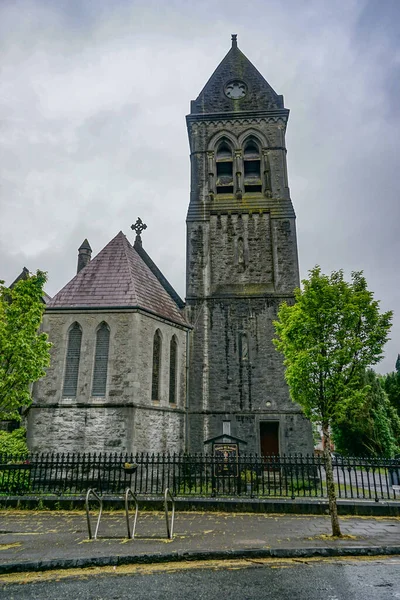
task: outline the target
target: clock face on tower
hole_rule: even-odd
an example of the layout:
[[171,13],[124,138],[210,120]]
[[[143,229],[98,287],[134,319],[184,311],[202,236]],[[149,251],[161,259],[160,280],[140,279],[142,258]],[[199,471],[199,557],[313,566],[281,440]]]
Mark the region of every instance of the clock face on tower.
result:
[[239,80],[229,82],[224,89],[225,94],[228,98],[235,99],[239,99],[243,98],[246,94],[247,90],[247,86],[244,82]]

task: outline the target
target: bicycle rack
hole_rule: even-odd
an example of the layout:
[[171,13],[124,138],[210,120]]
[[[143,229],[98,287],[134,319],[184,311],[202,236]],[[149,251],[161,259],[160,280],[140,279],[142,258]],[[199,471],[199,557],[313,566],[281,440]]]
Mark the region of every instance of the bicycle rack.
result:
[[99,513],[95,530],[94,539],[97,539],[98,530],[102,514],[103,504],[103,500],[96,492],[93,488],[89,488],[86,495],[86,499],[85,503],[87,520],[88,530],[89,539],[93,539],[91,524],[90,518],[89,501],[90,496],[93,495],[99,504]]
[[[97,539],[98,532],[103,510],[103,498],[96,492],[94,488],[89,488],[86,495],[85,504],[89,539]],[[135,534],[139,509],[137,497],[130,488],[126,488],[124,496],[125,504],[125,515],[128,537],[128,539],[135,539]],[[175,511],[175,500],[168,488],[166,488],[164,494],[164,502],[167,536],[168,539],[173,539],[173,535]],[[93,536],[91,523],[89,502],[92,495],[99,505],[99,514],[97,520],[94,536]],[[133,500],[135,504],[135,511],[132,530],[129,512],[129,500]],[[171,520],[170,521],[168,505],[169,500],[172,504]]]
[[[175,514],[175,501],[173,496],[168,488],[165,489],[164,498],[165,516],[166,520],[167,536],[168,539],[172,539],[173,537],[174,518]],[[171,526],[169,523],[168,500],[168,495],[172,503],[172,507]]]
[[[125,512],[127,529],[128,535],[128,539],[134,539],[138,514],[138,503],[137,498],[130,488],[126,488],[125,493]],[[132,532],[130,527],[129,508],[129,496],[135,503],[135,515],[133,523],[133,527]]]

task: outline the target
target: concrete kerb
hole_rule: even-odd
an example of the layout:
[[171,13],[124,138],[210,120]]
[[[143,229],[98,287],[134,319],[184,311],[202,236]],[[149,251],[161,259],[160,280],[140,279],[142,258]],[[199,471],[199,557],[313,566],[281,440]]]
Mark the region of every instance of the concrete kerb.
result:
[[187,561],[205,561],[231,559],[244,559],[275,558],[279,559],[294,558],[311,558],[356,557],[400,555],[400,546],[379,546],[373,547],[351,546],[343,546],[341,547],[325,547],[290,549],[280,548],[246,549],[206,551],[180,551],[169,553],[157,553],[138,555],[120,555],[104,557],[88,557],[73,559],[56,559],[52,560],[17,562],[0,565],[0,575],[14,573],[72,569],[94,567],[117,566],[132,564],[151,564]]
[[[177,497],[176,502],[177,510],[186,511],[200,511],[213,512],[217,511],[232,512],[269,513],[315,515],[325,515],[329,513],[327,500],[307,498],[286,499],[216,498]],[[84,509],[84,497],[34,496],[10,496],[8,497],[0,497],[0,509],[12,508],[56,510],[61,509]],[[348,499],[338,499],[338,515],[363,516],[400,516],[400,501]],[[163,504],[161,500],[150,496],[139,497],[142,510],[163,510]],[[109,497],[105,496],[105,509],[116,510],[123,509],[124,505],[122,498]]]

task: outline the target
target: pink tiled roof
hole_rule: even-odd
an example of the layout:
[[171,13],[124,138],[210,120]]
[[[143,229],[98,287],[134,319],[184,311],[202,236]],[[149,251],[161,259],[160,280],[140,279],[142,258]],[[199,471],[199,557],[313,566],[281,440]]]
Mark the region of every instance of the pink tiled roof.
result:
[[176,303],[121,231],[114,239],[110,241],[100,253],[92,260],[59,292],[48,302],[46,309],[77,308],[86,308],[137,307],[177,323],[188,326],[188,324]]

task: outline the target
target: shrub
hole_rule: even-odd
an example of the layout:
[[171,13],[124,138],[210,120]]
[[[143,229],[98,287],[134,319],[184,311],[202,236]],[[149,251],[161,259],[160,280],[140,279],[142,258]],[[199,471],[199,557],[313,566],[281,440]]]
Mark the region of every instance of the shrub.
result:
[[28,453],[28,450],[26,442],[26,432],[25,428],[18,428],[11,432],[4,431],[0,431],[0,454],[25,455]]

